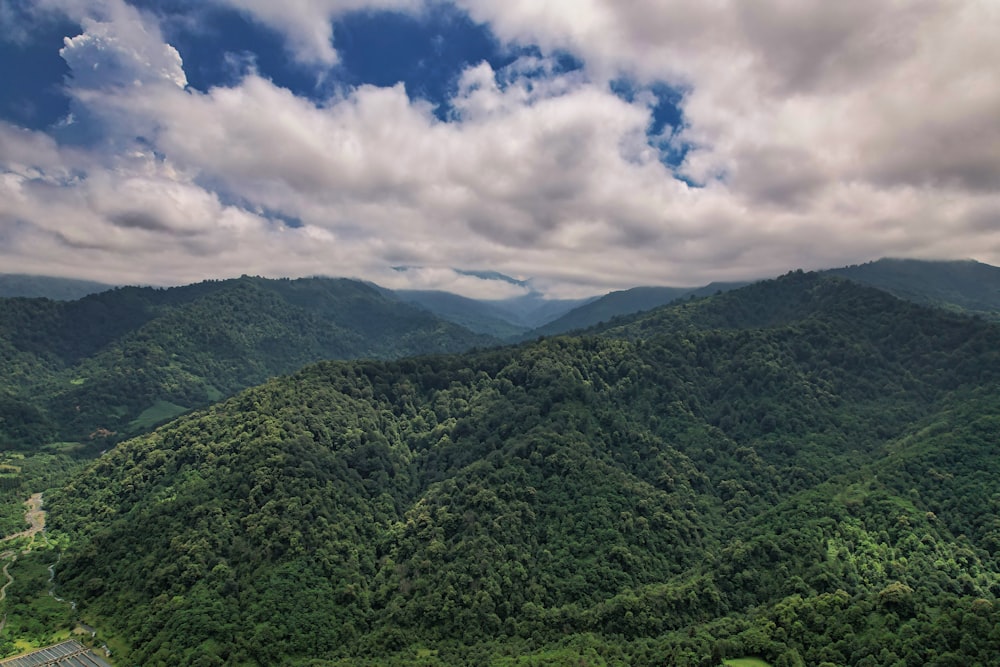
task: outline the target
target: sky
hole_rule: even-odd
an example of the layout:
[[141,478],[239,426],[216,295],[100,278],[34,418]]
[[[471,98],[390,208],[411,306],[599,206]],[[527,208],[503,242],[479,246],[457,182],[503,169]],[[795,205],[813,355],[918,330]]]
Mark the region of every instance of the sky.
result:
[[180,284],[247,274],[273,277],[323,275],[359,278],[392,288],[441,289],[480,298],[511,298],[532,289],[552,297],[580,297],[638,285],[690,286],[866,262],[885,256],[1000,261],[1000,2],[985,0],[309,0],[0,0],[0,271],[83,278],[116,284]]

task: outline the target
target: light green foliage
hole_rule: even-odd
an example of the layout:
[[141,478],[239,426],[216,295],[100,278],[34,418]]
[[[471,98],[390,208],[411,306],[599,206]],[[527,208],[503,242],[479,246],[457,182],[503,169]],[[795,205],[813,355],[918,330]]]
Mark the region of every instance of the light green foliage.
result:
[[158,400],[151,406],[140,413],[138,417],[129,423],[129,430],[134,431],[138,431],[147,430],[155,425],[166,421],[186,412],[188,408],[163,400]]

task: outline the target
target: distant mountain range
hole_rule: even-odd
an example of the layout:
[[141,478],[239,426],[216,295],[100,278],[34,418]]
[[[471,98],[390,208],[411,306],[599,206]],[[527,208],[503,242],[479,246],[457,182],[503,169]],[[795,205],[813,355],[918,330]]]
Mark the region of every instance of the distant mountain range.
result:
[[75,300],[88,295],[113,289],[113,285],[90,281],[55,277],[18,274],[0,274],[0,298],[7,297],[47,298],[57,300]]
[[[742,287],[746,282],[714,283],[700,287],[671,287],[643,286],[578,301],[544,300],[537,295],[504,301],[481,301],[438,291],[398,292],[399,296],[428,310],[443,318],[478,332],[488,334],[506,341],[528,340],[540,336],[555,335],[585,329],[617,318],[652,309],[683,299],[706,296]],[[1000,318],[1000,268],[970,260],[958,261],[940,261],[883,259],[871,263],[829,270],[824,273],[843,276],[857,282],[885,290],[901,298],[923,304],[995,319]]]
[[594,300],[594,298],[569,300],[547,299],[536,293],[504,300],[478,300],[440,291],[420,291],[400,290],[395,293],[402,299],[419,306],[443,318],[463,326],[473,331],[491,335],[506,341],[515,341],[532,331]]
[[[472,331],[510,342],[583,329],[620,317],[659,307],[680,299],[706,296],[744,286],[747,282],[730,282],[694,287],[641,286],[583,299],[547,299],[536,291],[520,297],[501,300],[480,300],[436,290],[379,290]],[[824,271],[888,291],[898,297],[927,305],[994,318],[1000,313],[1000,268],[971,260],[940,261],[887,258],[865,264]],[[112,288],[100,283],[39,276],[0,274],[0,296],[45,297],[60,300],[71,300]],[[471,272],[465,274],[524,286],[528,283],[494,272]]]
[[474,333],[361,282],[342,279],[269,280],[245,277],[166,289],[127,287],[93,294],[74,301],[18,298],[0,299],[0,448],[36,444],[54,439],[121,438],[193,407],[204,406],[234,392],[321,359],[392,358],[420,354],[453,352],[498,344],[496,339]]
[[[166,289],[128,287],[102,291],[76,300],[55,301],[50,299],[103,286],[75,281],[5,275],[0,283],[7,292],[43,292],[50,298],[0,298],[0,447],[30,446],[56,438],[116,440],[195,407],[203,406],[241,389],[322,359],[387,358],[458,351],[597,327],[612,328],[617,320],[673,303],[730,291],[739,284],[712,284],[699,288],[640,287],[586,300],[548,300],[536,294],[500,301],[483,301],[435,291],[390,291],[357,281],[327,278],[271,280],[247,277]],[[883,289],[911,301],[994,319],[1000,317],[1000,269],[975,262],[938,262],[888,259],[826,272]]]
[[698,288],[656,287],[638,287],[627,290],[613,292],[576,308],[562,316],[530,332],[527,336],[554,335],[584,329],[611,320],[660,307],[681,299],[712,295],[741,287],[747,283],[714,283]]

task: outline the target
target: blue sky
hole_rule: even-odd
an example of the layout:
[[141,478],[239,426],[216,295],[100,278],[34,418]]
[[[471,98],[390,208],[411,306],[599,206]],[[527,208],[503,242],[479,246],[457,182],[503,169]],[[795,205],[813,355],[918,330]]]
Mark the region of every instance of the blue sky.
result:
[[308,0],[280,5],[262,0],[0,0],[0,241],[4,271],[64,275],[108,281],[170,284],[238,274],[351,276],[395,287],[441,288],[476,296],[507,297],[529,287],[487,277],[494,271],[517,277],[554,296],[579,296],[642,284],[692,285],[861,262],[885,255],[1000,261],[1000,86],[990,69],[1000,54],[994,38],[1000,22],[990,2],[970,0],[939,5],[871,7],[871,3],[767,0],[702,5],[675,0],[512,2],[485,0]]
[[[154,13],[162,20],[168,41],[181,54],[189,87],[204,92],[213,87],[235,84],[251,68],[278,85],[318,103],[334,91],[363,85],[392,86],[402,82],[410,98],[429,102],[440,120],[447,120],[453,110],[450,103],[463,70],[485,61],[499,71],[523,57],[544,57],[537,45],[502,45],[486,25],[478,24],[452,5],[436,5],[417,15],[391,11],[357,11],[344,15],[332,27],[332,40],[337,46],[339,64],[320,73],[289,57],[281,34],[233,8],[207,6],[183,0],[170,2],[145,0],[132,5]],[[33,17],[27,2],[16,2],[10,5],[31,32],[30,41],[23,38],[0,40],[0,55],[6,62],[18,62],[0,96],[2,119],[34,129],[46,130],[68,115],[70,98],[62,89],[70,70],[59,54],[65,36],[82,32],[82,27],[57,15]],[[650,95],[654,101],[648,134],[653,142],[667,127],[683,124],[682,112],[677,106],[683,92],[662,81],[640,86],[625,76],[608,83],[611,91],[631,103],[639,95]],[[585,64],[569,52],[557,51],[551,54],[555,72],[582,72]],[[663,156],[668,163],[679,162],[676,150]]]

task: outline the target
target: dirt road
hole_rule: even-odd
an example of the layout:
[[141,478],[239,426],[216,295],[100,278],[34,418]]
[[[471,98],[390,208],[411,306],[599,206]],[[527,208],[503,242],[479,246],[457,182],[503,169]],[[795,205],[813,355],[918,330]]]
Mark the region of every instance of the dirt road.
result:
[[[25,520],[30,526],[27,530],[4,537],[0,542],[4,542],[23,537],[33,537],[38,533],[44,530],[45,524],[45,512],[42,508],[43,504],[42,493],[35,493],[25,502],[28,508],[25,514]],[[0,601],[5,600],[7,588],[14,582],[13,576],[9,574],[8,569],[18,556],[14,550],[8,550],[0,553],[0,560],[7,560],[0,571],[7,580],[0,589]]]
[[28,509],[25,515],[25,521],[30,525],[27,530],[4,537],[0,541],[7,541],[22,537],[31,537],[44,530],[45,524],[45,512],[42,508],[43,504],[43,493],[35,493],[26,502]]

